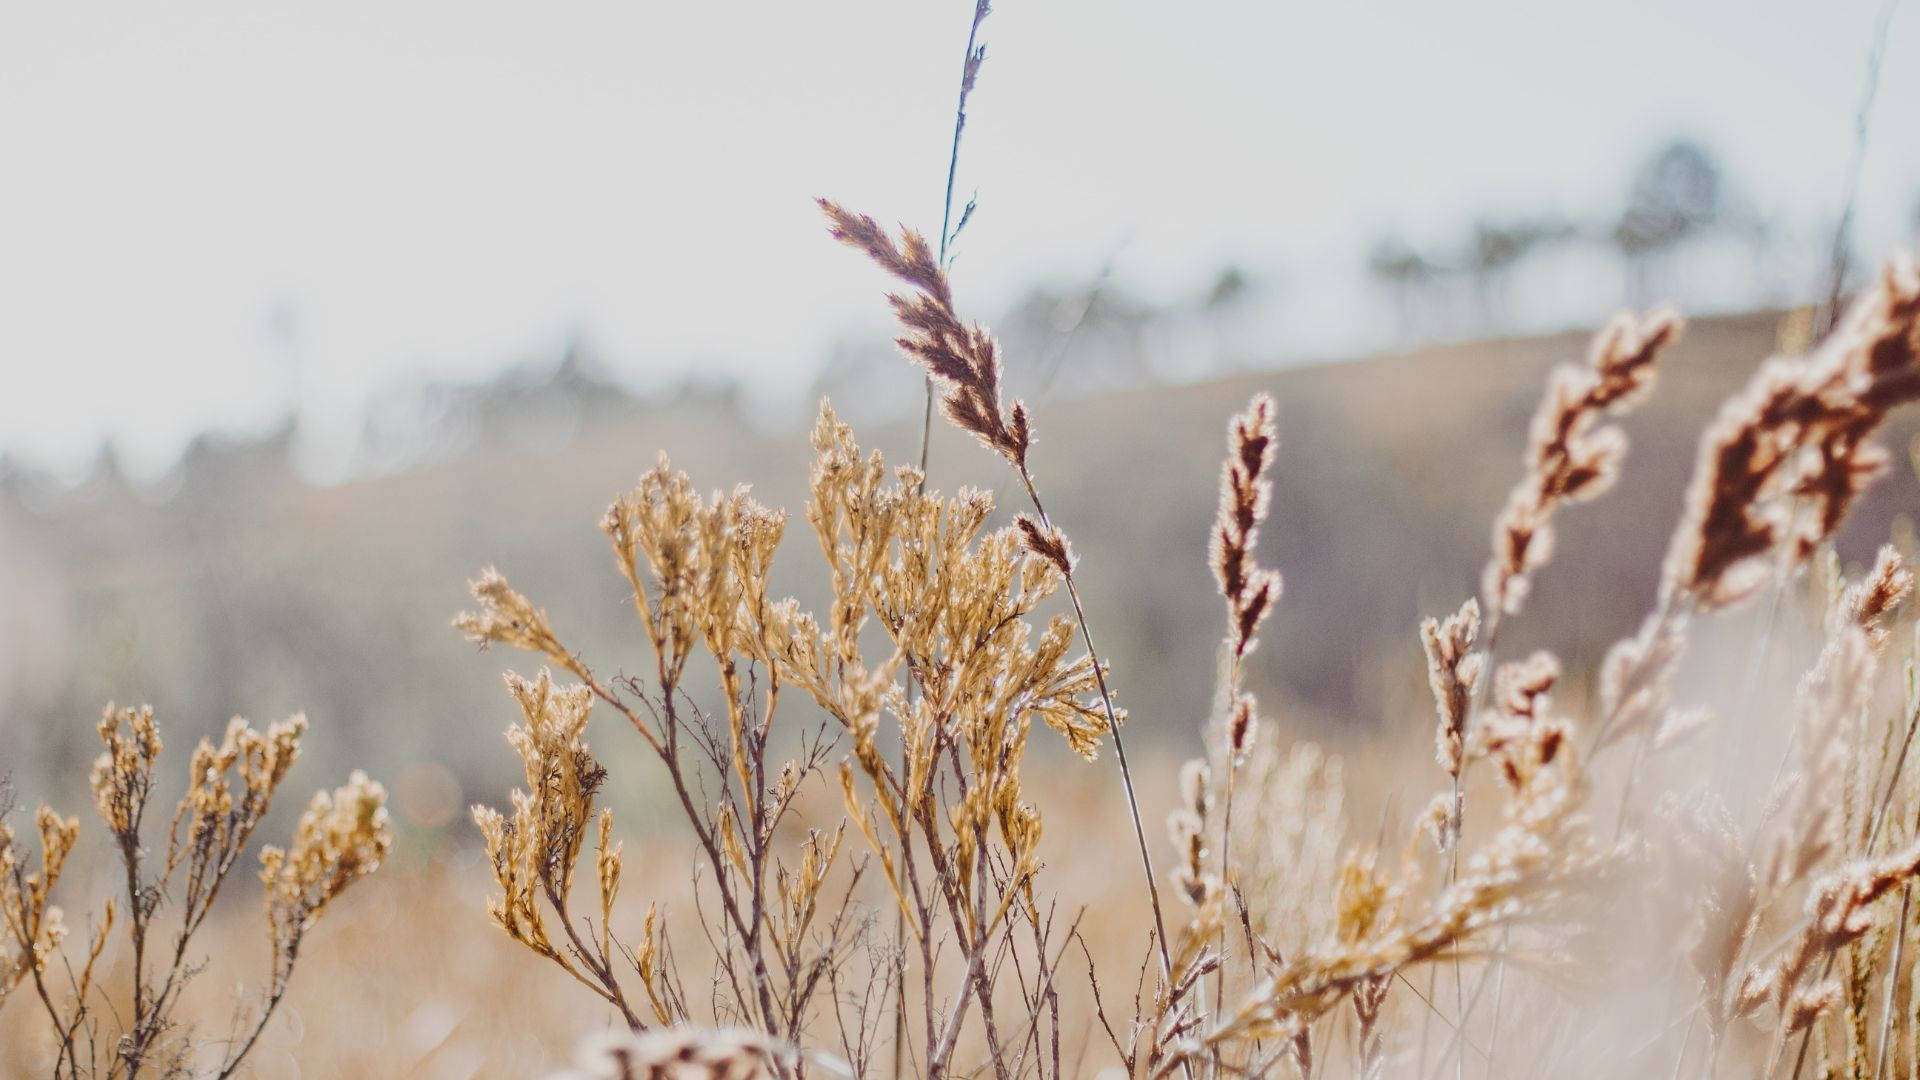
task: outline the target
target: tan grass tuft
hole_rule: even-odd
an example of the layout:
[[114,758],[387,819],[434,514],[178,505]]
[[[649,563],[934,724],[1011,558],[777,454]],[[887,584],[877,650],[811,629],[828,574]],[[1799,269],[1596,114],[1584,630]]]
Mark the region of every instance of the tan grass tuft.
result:
[[1766,573],[1764,558],[1779,549],[1793,563],[1803,562],[1820,542],[1832,536],[1864,486],[1886,468],[1886,454],[1870,441],[1892,408],[1920,398],[1920,278],[1911,259],[1891,261],[1819,350],[1802,360],[1769,360],[1740,395],[1730,400],[1704,438],[1686,513],[1668,556],[1665,579],[1667,593],[1692,596],[1702,608],[1724,607],[1749,595]]
[[1601,495],[1615,483],[1625,451],[1625,436],[1618,427],[1599,425],[1602,416],[1623,414],[1651,392],[1658,357],[1682,332],[1678,314],[1663,308],[1641,319],[1621,313],[1595,338],[1585,367],[1567,365],[1555,369],[1532,425],[1526,457],[1527,473],[1513,490],[1493,529],[1494,555],[1483,574],[1483,590],[1491,612],[1517,614],[1527,594],[1530,575],[1550,558],[1554,537],[1552,518],[1560,504],[1586,501]]

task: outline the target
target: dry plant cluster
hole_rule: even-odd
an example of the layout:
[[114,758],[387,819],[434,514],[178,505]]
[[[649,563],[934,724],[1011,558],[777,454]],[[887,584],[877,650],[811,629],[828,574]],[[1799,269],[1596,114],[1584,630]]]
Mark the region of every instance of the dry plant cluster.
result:
[[[1913,874],[1920,870],[1920,786],[1904,767],[1920,711],[1910,636],[1894,633],[1914,578],[1892,545],[1858,579],[1845,580],[1830,546],[1849,509],[1889,460],[1871,439],[1891,409],[1920,394],[1920,280],[1907,260],[1893,262],[1815,350],[1768,362],[1706,432],[1652,613],[1591,675],[1596,701],[1578,713],[1556,699],[1569,677],[1554,654],[1500,655],[1497,641],[1550,561],[1558,515],[1615,484],[1627,447],[1616,418],[1646,398],[1682,323],[1671,311],[1617,318],[1596,337],[1586,363],[1554,370],[1532,426],[1521,477],[1496,521],[1480,594],[1420,628],[1436,716],[1436,791],[1423,812],[1348,835],[1340,764],[1310,745],[1284,745],[1245,684],[1263,621],[1282,609],[1282,577],[1256,558],[1278,446],[1274,404],[1262,395],[1231,421],[1209,552],[1222,606],[1221,672],[1204,754],[1182,768],[1165,848],[1146,839],[1121,738],[1125,721],[1092,641],[1066,533],[1046,514],[1031,465],[1034,425],[1024,405],[1004,400],[995,339],[957,313],[945,267],[924,239],[822,201],[832,234],[905,286],[891,298],[902,351],[929,374],[946,417],[1004,460],[1029,505],[997,529],[986,493],[930,494],[920,468],[889,469],[822,403],[806,515],[834,599],[817,614],[768,591],[786,519],[738,490],[706,497],[663,460],[601,523],[654,654],[650,677],[603,678],[560,639],[547,615],[489,569],[457,624],[474,642],[523,648],[575,681],[508,676],[524,720],[508,733],[527,770],[510,812],[475,809],[499,886],[494,921],[606,1002],[629,1029],[583,1050],[580,1075],[1066,1075],[1111,1066],[1134,1076],[1623,1075],[1920,1075],[1920,1012],[1907,945]],[[1826,594],[1826,643],[1805,667],[1785,753],[1759,797],[1686,780],[1694,752],[1755,710],[1751,700],[1709,708],[1677,700],[1687,645],[1700,621],[1800,587]],[[1090,762],[1111,743],[1142,864],[1141,966],[1113,971],[1047,881],[1041,817],[1024,771],[1035,720]],[[621,930],[621,848],[594,796],[607,777],[583,738],[591,709],[609,710],[655,754],[698,845],[691,950],[657,906]],[[1594,1005],[1623,987],[1669,998],[1662,1012]],[[1890,652],[1907,665],[1905,701],[1878,676]],[[592,895],[572,896],[592,832]]]
[[[1889,458],[1872,440],[1892,409],[1920,395],[1920,274],[1894,260],[1814,349],[1765,363],[1708,428],[1647,619],[1584,677],[1547,651],[1505,656],[1497,646],[1551,560],[1560,514],[1615,485],[1627,450],[1618,418],[1646,398],[1682,323],[1672,312],[1618,317],[1596,337],[1586,361],[1552,371],[1474,597],[1417,628],[1433,705],[1434,772],[1370,828],[1351,820],[1343,763],[1273,722],[1249,687],[1263,625],[1285,610],[1281,573],[1259,561],[1280,447],[1276,403],[1261,394],[1228,421],[1215,520],[1198,523],[1220,602],[1220,666],[1201,752],[1181,768],[1164,839],[1149,837],[1123,742],[1125,724],[1076,584],[1077,553],[1041,501],[1030,412],[1005,398],[995,338],[958,314],[944,261],[924,239],[822,201],[831,234],[894,278],[900,349],[927,372],[948,420],[1004,461],[1026,504],[1001,524],[986,491],[934,492],[922,467],[890,467],[822,402],[803,518],[832,599],[816,612],[774,590],[774,565],[790,521],[740,488],[706,495],[663,457],[600,521],[651,658],[633,674],[607,675],[566,644],[553,619],[490,568],[471,584],[476,607],[455,622],[471,641],[530,652],[544,666],[505,679],[518,716],[506,736],[525,773],[504,809],[473,808],[492,878],[491,921],[604,1007],[609,1030],[583,1044],[573,1077],[1125,1076],[1920,1076],[1913,884],[1920,867],[1920,781],[1907,765],[1920,717],[1911,553],[1891,543],[1851,578],[1834,552],[1835,533]],[[182,795],[163,830],[147,822],[163,743],[150,710],[107,708],[91,786],[118,892],[74,933],[55,899],[82,827],[43,805],[26,838],[0,824],[0,1004],[17,993],[44,1016],[47,1069],[56,1076],[233,1075],[268,1026],[318,915],[391,851],[383,790],[360,774],[309,803],[288,846],[259,852],[267,975],[219,1038],[185,1020],[182,999],[208,961],[193,945],[293,764],[306,726],[299,716],[260,732],[239,719],[191,754]],[[1038,736],[1090,764],[1110,749],[1126,814],[1106,839],[1138,856],[1137,894],[1077,906],[1051,878],[1031,742]],[[635,878],[604,791],[610,783],[664,784],[695,853],[685,911],[621,892],[678,870],[651,863]],[[1712,767],[1767,714],[1748,688],[1780,660],[1773,627],[1786,600],[1805,595],[1822,612],[1823,642],[1806,657],[1777,761]],[[1756,616],[1753,671],[1734,693],[1697,692],[1685,661],[1692,640],[1741,609]],[[656,763],[645,775],[613,777],[588,740],[597,711]]]
[[[1683,324],[1671,311],[1619,316],[1547,382],[1475,596],[1417,627],[1434,719],[1434,768],[1370,823],[1351,821],[1343,763],[1269,718],[1250,687],[1262,626],[1285,611],[1281,573],[1259,561],[1280,447],[1276,403],[1261,394],[1228,421],[1215,520],[1193,524],[1219,592],[1221,638],[1211,713],[1161,836],[1145,822],[1114,681],[1096,646],[1067,532],[1047,512],[1036,475],[1034,416],[1004,393],[999,345],[955,307],[944,222],[938,244],[821,200],[831,235],[893,278],[898,340],[948,420],[1004,462],[1022,505],[1004,519],[985,490],[931,490],[926,462],[892,468],[823,402],[813,427],[804,525],[831,600],[813,612],[774,589],[774,565],[791,521],[740,487],[708,494],[663,457],[599,521],[649,656],[589,663],[545,611],[488,568],[455,626],[474,643],[528,652],[539,670],[505,676],[524,787],[472,812],[493,884],[485,909],[501,933],[559,971],[606,1028],[581,1046],[572,1078],[1041,1077],[1599,1076],[1920,1078],[1914,877],[1920,873],[1920,778],[1908,760],[1920,718],[1920,632],[1908,611],[1914,553],[1892,544],[1850,578],[1833,549],[1837,532],[1890,457],[1873,440],[1892,410],[1920,397],[1920,276],[1906,259],[1892,261],[1813,349],[1766,362],[1707,429],[1646,620],[1587,673],[1546,651],[1503,655],[1501,631],[1523,616],[1568,508],[1600,498],[1619,480],[1628,442],[1618,419],[1647,398]],[[260,852],[268,975],[220,1039],[181,1020],[181,996],[206,963],[193,944],[293,762],[306,726],[300,717],[259,732],[240,720],[191,755],[185,792],[163,831],[146,822],[162,743],[150,711],[107,708],[91,788],[121,885],[76,936],[54,900],[81,824],[41,806],[26,841],[0,823],[0,1003],[18,993],[43,1013],[54,1076],[233,1075],[276,1011],[313,922],[344,889],[379,866],[393,844],[381,788],[361,775],[310,802],[289,846]],[[1068,902],[1049,873],[1036,740],[1057,739],[1089,769],[1109,751],[1126,819],[1078,842],[1124,849],[1134,889],[1093,909]],[[611,783],[663,789],[694,854],[691,869],[631,859],[603,794]],[[1750,617],[1754,668],[1731,691],[1698,685],[1688,646]],[[1782,662],[1802,668],[1783,739],[1767,741],[1753,686]],[[1801,597],[1822,612],[1823,641],[1796,663],[1773,627]],[[595,713],[647,755],[646,771],[615,775],[588,739]],[[677,911],[631,892],[687,872],[694,902]],[[969,38],[954,145],[984,52]],[[1780,749],[1777,763],[1728,753],[1753,742]]]
[[[103,747],[89,778],[93,802],[116,861],[120,892],[89,916],[82,939],[70,943],[68,919],[53,897],[81,834],[81,822],[42,804],[33,817],[37,854],[0,820],[0,1006],[17,993],[43,1012],[49,1050],[46,1073],[56,1078],[235,1076],[285,997],[306,936],[326,907],[350,885],[377,869],[393,843],[382,787],[357,771],[342,788],[316,793],[298,820],[290,845],[261,847],[259,876],[266,927],[266,975],[257,992],[233,1004],[232,1029],[218,1038],[197,1030],[184,1018],[183,997],[209,961],[195,941],[297,757],[308,723],[299,715],[260,731],[235,717],[218,744],[202,739],[189,757],[186,790],[163,832],[149,827],[163,740],[151,709],[107,706],[97,728]],[[125,934],[120,955],[103,961],[118,929]]]

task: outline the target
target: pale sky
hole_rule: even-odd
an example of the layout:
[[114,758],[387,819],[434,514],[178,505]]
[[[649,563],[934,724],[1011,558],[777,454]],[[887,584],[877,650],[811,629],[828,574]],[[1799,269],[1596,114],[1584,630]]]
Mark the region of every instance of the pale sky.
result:
[[[3,0],[0,25],[0,449],[69,469],[107,435],[147,474],[161,468],[198,429],[256,430],[294,401],[314,446],[343,445],[369,395],[413,379],[481,376],[584,332],[627,381],[655,387],[693,371],[735,373],[777,390],[804,387],[829,340],[878,318],[876,275],[826,240],[810,198],[825,193],[882,218],[937,228],[953,98],[971,0],[816,0],[812,3],[380,2],[65,4]],[[1497,3],[1001,0],[983,29],[990,57],[972,106],[958,187],[981,198],[955,273],[965,306],[984,317],[1040,279],[1083,280],[1118,250],[1117,276],[1148,295],[1189,294],[1226,260],[1294,277],[1357,263],[1383,227],[1439,244],[1486,211],[1615,214],[1636,160],[1669,134],[1696,134],[1718,150],[1743,198],[1810,237],[1838,212],[1869,46],[1882,2]],[[1873,258],[1911,242],[1920,181],[1920,13],[1896,14],[1860,192],[1857,244]]]

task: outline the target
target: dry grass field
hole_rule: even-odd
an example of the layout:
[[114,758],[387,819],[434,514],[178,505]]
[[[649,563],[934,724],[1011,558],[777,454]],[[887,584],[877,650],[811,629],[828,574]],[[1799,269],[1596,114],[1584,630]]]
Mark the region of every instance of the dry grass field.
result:
[[[1913,713],[1896,683],[1914,642],[1903,618],[1904,572],[1873,554],[1884,540],[1910,555],[1914,473],[1896,459],[1843,523],[1781,546],[1742,603],[1667,544],[1700,525],[1695,450],[1719,403],[1762,374],[1758,361],[1804,334],[1804,314],[1698,319],[1658,357],[1658,388],[1621,423],[1631,449],[1603,502],[1557,511],[1596,442],[1522,458],[1550,368],[1582,359],[1588,335],[1509,340],[1035,406],[1016,474],[961,432],[936,431],[933,488],[978,484],[1000,507],[945,548],[959,577],[915,577],[907,538],[956,514],[855,467],[831,428],[757,434],[688,415],[604,423],[553,454],[492,453],[336,489],[307,489],[263,469],[158,504],[103,490],[5,514],[15,606],[8,739],[27,748],[15,786],[81,817],[81,838],[59,887],[70,963],[84,960],[119,858],[83,804],[89,702],[151,693],[174,755],[238,702],[305,703],[313,722],[292,787],[368,764],[389,785],[394,846],[380,870],[332,903],[244,1068],[262,1076],[520,1076],[562,1066],[582,1035],[671,1022],[759,1030],[707,1038],[716,1071],[1042,1074],[1747,1075],[1817,1069],[1820,1075],[1915,1075],[1904,853],[1917,798],[1903,752]],[[186,1069],[216,1067],[253,1017],[276,952],[248,861],[199,937],[172,1037]],[[1063,637],[1055,676],[1028,667],[1046,619],[1073,633],[1067,567],[1106,652],[1169,947],[1163,956],[1093,671]],[[1550,566],[1519,556],[1487,583],[1488,531],[1518,480],[1559,520]],[[0,1012],[0,1068],[35,1076],[51,1054],[40,1004],[17,985]],[[835,973],[798,1009],[765,1008],[740,965],[757,954],[823,970]],[[830,585],[811,533],[823,523],[850,558],[872,527],[892,585]],[[901,714],[931,721],[934,808],[920,820],[896,765]],[[547,667],[601,696],[580,744],[575,707],[530,684],[516,709],[496,673]],[[1035,588],[1034,636],[975,652],[961,628]],[[622,589],[594,520],[659,449],[695,480],[652,472],[608,527],[639,577]],[[134,994],[127,944],[103,935],[90,978],[102,1003]],[[849,635],[759,607],[762,590],[822,613],[855,601],[873,622]],[[465,631],[498,646],[478,653],[447,627],[463,580],[490,563],[512,580],[486,585]],[[1273,399],[1236,428],[1243,453],[1219,520],[1221,430],[1257,389]],[[738,655],[731,692],[710,655],[688,666],[683,697],[654,649]],[[760,504],[789,508],[780,560],[725,553],[769,534]],[[1052,524],[1014,530],[1023,470],[1045,494]],[[1850,493],[1773,477],[1756,497],[1830,501]],[[1538,579],[1509,619],[1490,621],[1496,580]],[[1286,584],[1248,608],[1267,579],[1221,569],[1234,546]],[[916,886],[905,875],[914,854],[966,858]],[[508,808],[487,846],[463,810],[468,803]],[[294,828],[295,795],[261,820],[272,843]],[[915,687],[898,698],[862,681],[871,662]],[[910,459],[917,432],[876,432],[890,458]],[[1868,355],[1840,336],[1806,370]],[[156,768],[158,801],[178,795],[182,759]],[[917,596],[954,607],[916,638]],[[824,663],[792,651],[812,633],[843,651]],[[611,808],[619,849],[601,848],[594,804]],[[35,835],[15,813],[19,866],[31,872]],[[1895,413],[1878,441],[1904,447],[1914,422]],[[749,478],[757,504],[702,496]],[[579,879],[551,894],[540,883],[579,857]],[[726,579],[732,599],[666,600]],[[1485,611],[1415,631],[1482,593]],[[1688,594],[1692,619],[1640,623]],[[779,879],[766,911],[739,889]],[[1273,458],[1246,441],[1272,425],[1281,447]],[[686,740],[665,759],[646,745],[673,730]],[[587,936],[540,955],[571,920]],[[513,815],[508,787],[543,792]],[[1007,792],[975,805],[969,783]]]
[[[992,5],[975,0],[958,72],[938,234],[820,199],[816,257],[871,275],[873,340],[831,346],[814,403],[770,418],[771,389],[708,381],[721,313],[798,352],[832,314],[755,208],[767,174],[874,193],[820,164],[858,152],[858,171],[924,168],[902,122],[921,58],[874,42],[879,16],[795,10],[688,39],[650,11],[644,29],[671,53],[599,46],[629,70],[586,77],[584,52],[526,50],[465,88],[435,65],[478,39],[419,47],[372,19],[326,48],[392,50],[437,104],[406,123],[407,154],[301,148],[326,181],[399,206],[430,191],[472,91],[486,89],[485,168],[520,177],[500,206],[477,185],[369,245],[329,201],[358,293],[383,294],[371,255],[405,269],[413,232],[473,264],[366,308],[417,351],[512,334],[471,302],[510,268],[599,280],[557,367],[375,389],[387,347],[328,322],[315,357],[377,366],[313,377],[296,300],[273,304],[263,333],[280,369],[202,385],[164,361],[191,319],[143,296],[173,409],[288,410],[264,435],[196,438],[166,475],[129,480],[108,437],[89,476],[64,483],[0,457],[0,1075],[76,1080],[266,1077],[545,1077],[549,1080],[1110,1080],[1626,1078],[1920,1080],[1920,528],[1920,270],[1885,213],[1895,173],[1867,153],[1895,4],[1875,22],[1837,227],[1786,222],[1765,205],[1813,173],[1743,187],[1699,136],[1667,133],[1614,206],[1529,209],[1485,150],[1557,160],[1576,121],[1594,147],[1650,134],[1568,106],[1527,133],[1518,99],[1493,127],[1439,122],[1469,71],[1408,75],[1458,31],[1505,99],[1547,53],[1511,13],[1365,21],[1342,108],[1260,137],[1284,150],[1323,127],[1353,161],[1419,162],[1420,198],[1444,206],[1442,150],[1500,198],[1447,241],[1379,232],[1351,282],[1303,248],[1324,281],[1264,281],[1221,253],[1277,243],[1235,214],[1208,285],[1179,295],[1115,272],[1131,232],[1082,289],[1044,267],[994,331],[951,275],[976,205],[959,164]],[[1104,111],[1133,123],[1119,168],[1074,160],[1075,204],[1007,224],[1031,258],[1111,180],[1187,213],[1238,188],[1290,213],[1336,209],[1197,147],[1284,103],[1246,67],[1181,98],[1161,93],[1226,60],[1115,12],[1155,48],[1113,51],[1072,25],[1040,63],[1120,52],[1086,95],[1019,103],[1062,150]],[[1771,110],[1811,108],[1814,79],[1791,80],[1719,27],[1678,18],[1566,58],[1578,90],[1686,92],[1664,49],[1700,34],[1697,82],[1768,73],[1728,96],[1809,161],[1827,160]],[[1327,316],[1398,313],[1400,341],[1587,313],[1616,270],[1636,303],[1667,287],[1736,307],[1790,302],[1818,262],[1819,297],[1789,311],[1622,310],[1598,325],[1309,364],[1248,361],[1249,340],[1323,341]],[[624,362],[686,381],[648,397],[601,368],[588,344],[608,296],[642,322],[695,311],[701,346]],[[628,111],[610,136],[645,168],[728,192],[725,229],[690,189],[635,190],[582,155],[594,107]],[[573,106],[526,114],[562,157],[520,156],[494,93],[518,64]],[[581,227],[644,241],[646,268],[506,253]],[[354,480],[310,483],[328,409],[360,379]],[[352,111],[329,86],[249,116],[262,159],[293,158],[265,136]],[[253,227],[308,208],[251,162],[231,184]],[[212,221],[180,275],[236,282]],[[797,109],[773,144],[748,137],[756,93]],[[608,76],[690,62],[662,101]],[[1393,222],[1388,198],[1354,188],[1337,214]],[[201,39],[282,29],[213,21],[189,28],[196,77]],[[390,110],[366,63],[341,65],[384,123]],[[1153,235],[1130,257],[1172,274],[1178,248]],[[541,312],[582,281],[510,287]],[[153,159],[216,151],[155,129]],[[325,261],[310,249],[273,268],[303,282]],[[595,220],[586,179],[631,203]],[[295,56],[235,44],[260,76]]]

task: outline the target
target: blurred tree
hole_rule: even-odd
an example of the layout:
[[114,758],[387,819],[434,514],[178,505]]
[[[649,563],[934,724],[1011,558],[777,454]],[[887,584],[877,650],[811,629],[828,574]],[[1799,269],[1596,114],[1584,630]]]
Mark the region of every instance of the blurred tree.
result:
[[1377,239],[1369,253],[1367,263],[1368,272],[1393,294],[1398,315],[1400,335],[1411,333],[1414,326],[1419,295],[1429,287],[1438,274],[1439,268],[1398,235],[1388,234]]
[[1227,370],[1235,367],[1254,345],[1248,334],[1250,317],[1254,314],[1256,294],[1270,287],[1271,283],[1257,280],[1238,264],[1228,263],[1217,272],[1193,305],[1189,315],[1212,370]]
[[1630,270],[1635,303],[1646,299],[1653,260],[1723,220],[1725,195],[1723,170],[1712,151],[1699,141],[1683,138],[1668,142],[1646,158],[1635,175],[1621,219],[1614,230],[1614,240]]
[[1483,219],[1474,225],[1470,251],[1466,260],[1466,269],[1472,277],[1482,316],[1489,324],[1497,324],[1506,314],[1507,293],[1514,267],[1544,247],[1565,242],[1577,234],[1572,223],[1556,217],[1544,216],[1536,219],[1499,222]]
[[1204,311],[1218,311],[1232,308],[1244,303],[1252,289],[1252,280],[1238,264],[1230,263],[1221,269],[1204,295],[1201,306]]

